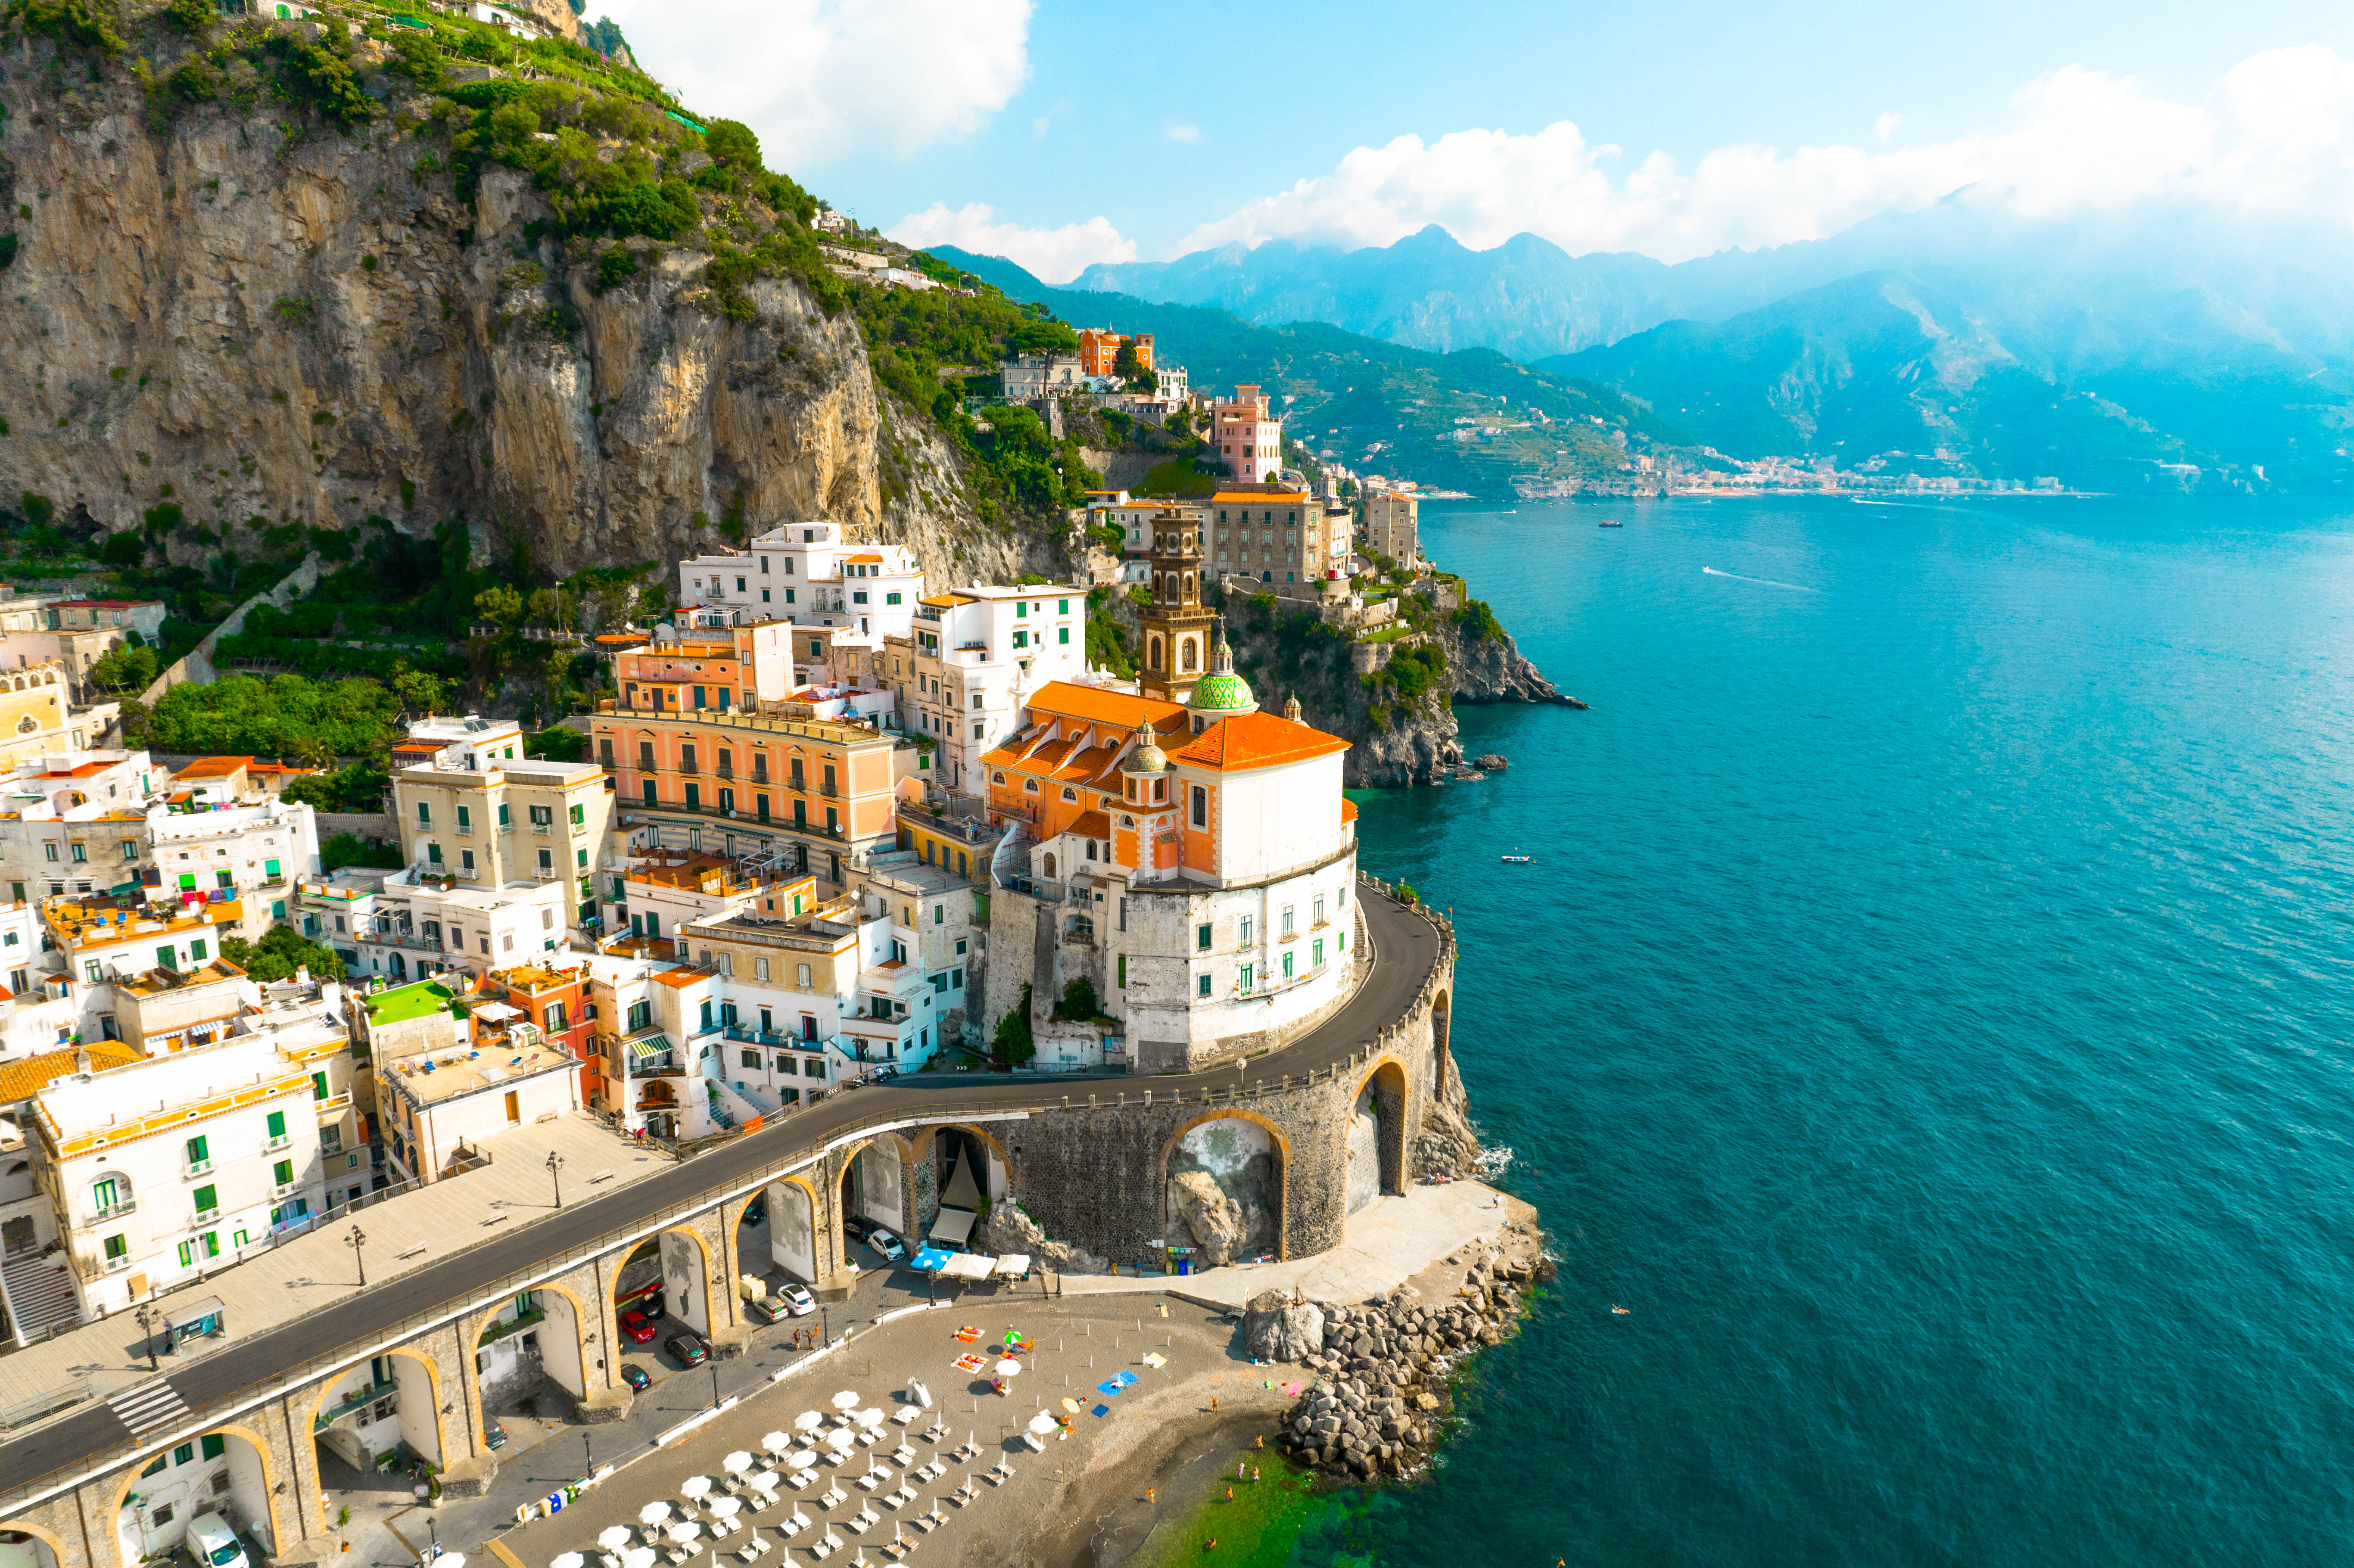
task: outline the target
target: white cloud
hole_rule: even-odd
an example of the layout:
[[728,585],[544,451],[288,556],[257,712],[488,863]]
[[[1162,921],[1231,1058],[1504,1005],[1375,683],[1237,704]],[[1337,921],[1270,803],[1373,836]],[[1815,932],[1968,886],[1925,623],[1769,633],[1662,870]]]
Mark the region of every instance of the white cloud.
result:
[[[2007,122],[1985,133],[1909,148],[1724,146],[1703,154],[1689,170],[1656,151],[1619,174],[1621,149],[1587,141],[1576,124],[1562,121],[1529,136],[1474,128],[1426,143],[1415,135],[1348,153],[1331,175],[1310,178],[1193,231],[1180,251],[1278,238],[1345,245],[1385,245],[1436,222],[1476,249],[1528,230],[1577,252],[1634,249],[1671,262],[1730,247],[1754,248],[1825,237],[1882,212],[1918,210],[1964,188],[2031,217],[2129,206],[2146,199],[2190,199],[2276,212],[2344,215],[2354,210],[2354,65],[2320,45],[2256,54],[2226,73],[2203,104],[2177,104],[2147,93],[2136,79],[2070,66],[2043,75],[2014,93]],[[1902,117],[1883,115],[1877,127],[1892,136]]]
[[903,158],[947,137],[970,132],[1007,103],[1028,78],[1027,32],[1033,0],[705,0],[685,8],[660,0],[597,0],[596,9],[620,23],[639,62],[695,111],[743,121],[759,135],[768,164],[793,175],[849,154],[881,150]]
[[1137,252],[1134,242],[1123,236],[1102,216],[1054,229],[1029,228],[999,221],[992,207],[972,203],[954,211],[937,202],[928,209],[907,217],[886,231],[890,238],[917,249],[949,243],[972,253],[1007,257],[1048,283],[1066,282],[1093,262],[1133,260]]
[[1875,119],[1872,132],[1874,139],[1883,143],[1892,139],[1903,122],[1904,117],[1901,112],[1890,111],[1882,114]]
[[1198,125],[1188,123],[1172,124],[1167,132],[1168,138],[1174,142],[1192,144],[1202,142],[1202,132]]

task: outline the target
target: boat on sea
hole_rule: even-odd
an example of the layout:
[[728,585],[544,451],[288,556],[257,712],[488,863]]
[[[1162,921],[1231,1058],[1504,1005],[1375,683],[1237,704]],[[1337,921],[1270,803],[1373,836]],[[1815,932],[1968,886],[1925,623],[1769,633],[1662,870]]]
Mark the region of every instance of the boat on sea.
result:
[[1503,863],[1529,863],[1532,858],[1529,854],[1521,853],[1505,853],[1500,857]]
[[1613,519],[1604,519],[1597,524],[1597,527],[1607,528],[1617,528],[1624,525],[1620,520]]

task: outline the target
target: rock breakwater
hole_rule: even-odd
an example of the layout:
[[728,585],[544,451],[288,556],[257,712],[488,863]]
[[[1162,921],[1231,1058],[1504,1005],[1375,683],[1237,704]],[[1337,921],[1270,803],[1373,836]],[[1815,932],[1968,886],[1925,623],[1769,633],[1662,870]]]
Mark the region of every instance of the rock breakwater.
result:
[[1294,1361],[1320,1375],[1283,1416],[1278,1443],[1296,1462],[1365,1482],[1413,1475],[1427,1463],[1441,1438],[1451,1404],[1447,1378],[1465,1356],[1515,1335],[1529,1289],[1554,1273],[1532,1224],[1509,1226],[1495,1245],[1449,1263],[1468,1263],[1456,1296],[1428,1299],[1409,1285],[1375,1302],[1353,1305],[1319,1303],[1270,1291],[1250,1302],[1242,1325],[1245,1341],[1257,1360]]

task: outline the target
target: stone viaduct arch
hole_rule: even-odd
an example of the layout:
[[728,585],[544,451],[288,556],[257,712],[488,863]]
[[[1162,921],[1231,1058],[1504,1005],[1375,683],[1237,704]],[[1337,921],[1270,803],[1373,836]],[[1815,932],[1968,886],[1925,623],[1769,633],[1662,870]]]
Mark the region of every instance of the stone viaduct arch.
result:
[[[1228,1105],[1193,1117],[1175,1128],[1164,1141],[1156,1162],[1166,1238],[1173,1243],[1191,1227],[1182,1216],[1223,1198],[1239,1232],[1234,1255],[1256,1255],[1263,1249],[1280,1258],[1288,1255],[1292,1139],[1280,1125],[1261,1112]],[[1196,1230],[1194,1245],[1204,1245],[1208,1239]],[[1205,1176],[1216,1190],[1214,1195],[1199,1179]]]

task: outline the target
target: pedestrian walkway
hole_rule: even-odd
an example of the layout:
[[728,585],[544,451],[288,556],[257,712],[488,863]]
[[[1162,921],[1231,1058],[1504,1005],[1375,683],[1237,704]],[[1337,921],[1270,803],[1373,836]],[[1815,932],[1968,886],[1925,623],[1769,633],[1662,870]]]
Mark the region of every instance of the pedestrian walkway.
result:
[[1240,1308],[1253,1297],[1270,1289],[1341,1304],[1381,1298],[1457,1248],[1495,1237],[1511,1221],[1535,1213],[1529,1205],[1500,1194],[1483,1183],[1467,1181],[1415,1188],[1406,1193],[1377,1198],[1346,1221],[1341,1245],[1316,1256],[1263,1264],[1229,1266],[1180,1277],[1161,1276],[1061,1276],[1061,1290],[1066,1297],[1166,1291],[1205,1304]]

